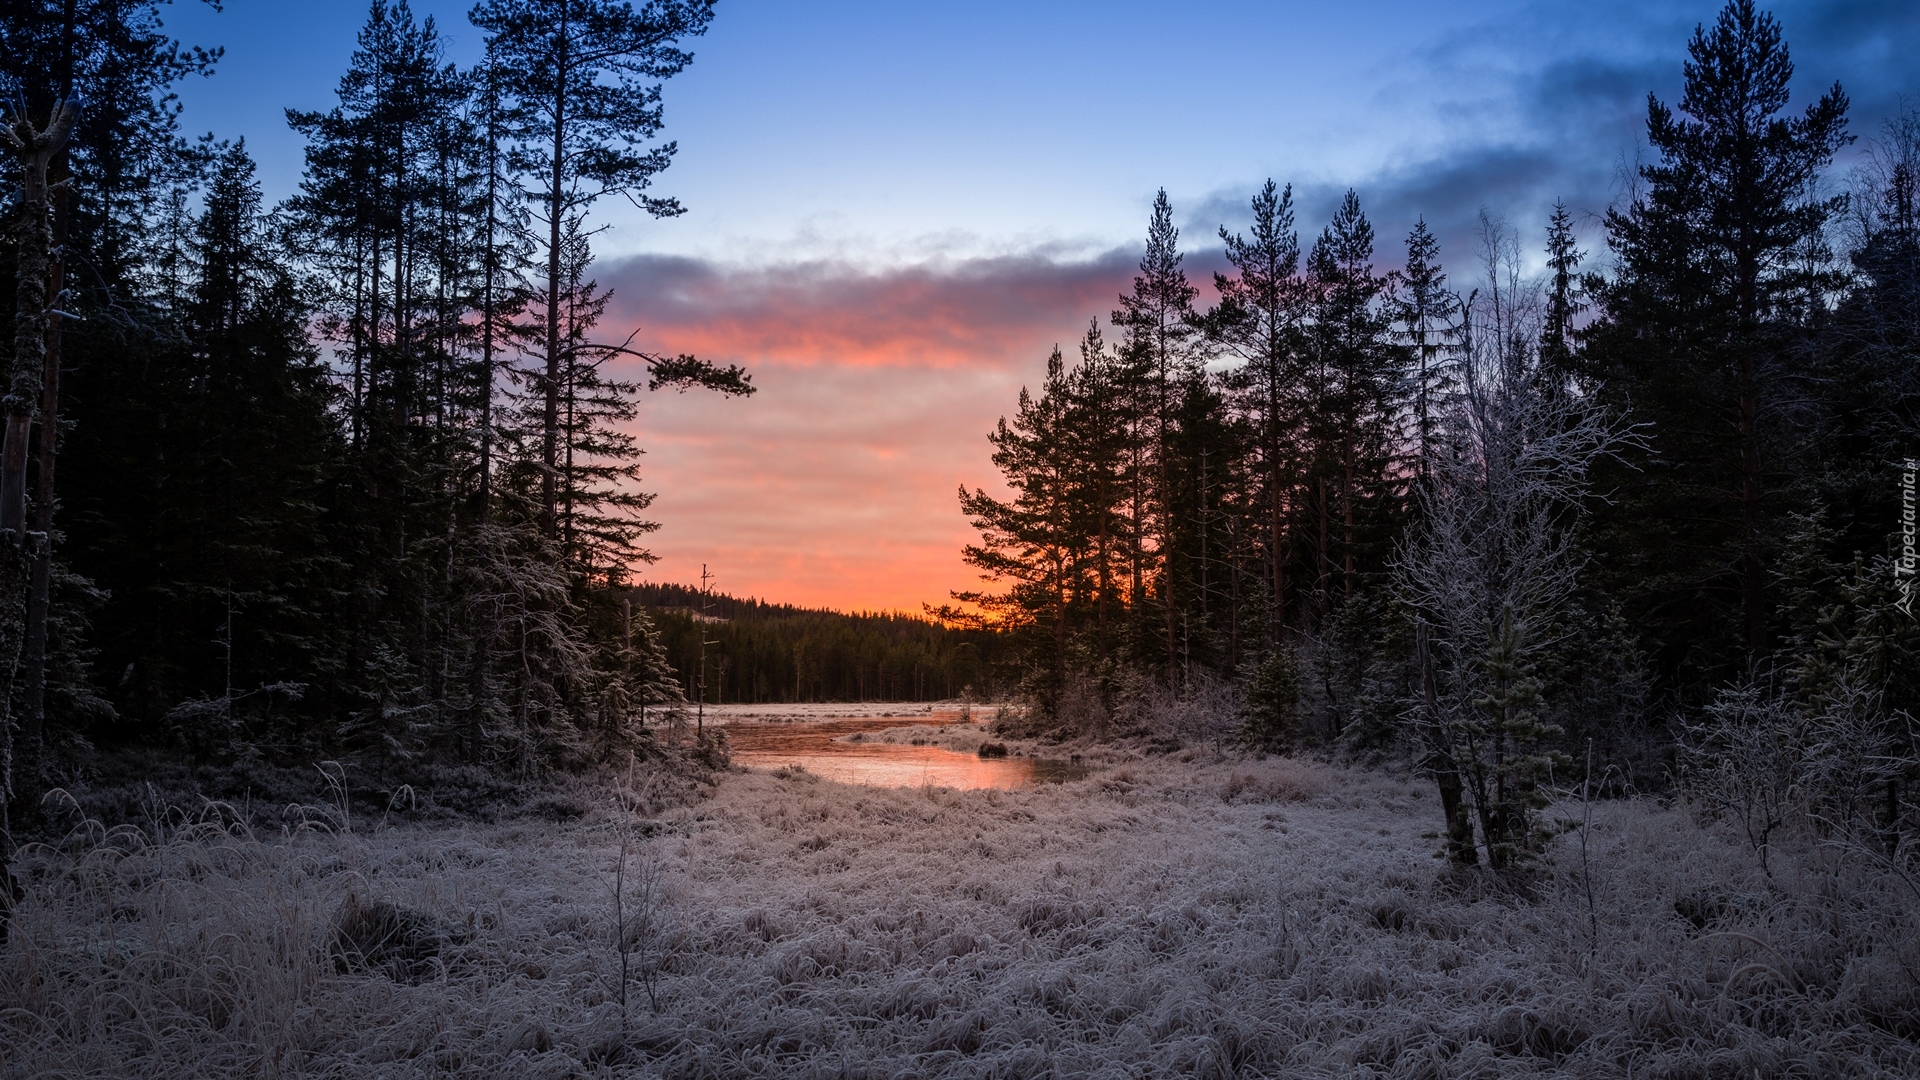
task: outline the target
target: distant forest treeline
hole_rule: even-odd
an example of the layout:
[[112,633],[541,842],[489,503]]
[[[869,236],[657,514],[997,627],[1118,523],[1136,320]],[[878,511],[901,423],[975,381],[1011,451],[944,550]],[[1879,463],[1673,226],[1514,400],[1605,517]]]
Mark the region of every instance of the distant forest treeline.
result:
[[663,651],[689,701],[699,698],[702,635],[707,640],[705,698],[709,704],[847,701],[933,701],[970,693],[984,699],[996,693],[995,664],[1001,660],[1002,638],[997,633],[948,627],[920,616],[897,613],[843,613],[739,599],[680,585],[645,584],[631,591],[635,607],[644,609],[661,639]]

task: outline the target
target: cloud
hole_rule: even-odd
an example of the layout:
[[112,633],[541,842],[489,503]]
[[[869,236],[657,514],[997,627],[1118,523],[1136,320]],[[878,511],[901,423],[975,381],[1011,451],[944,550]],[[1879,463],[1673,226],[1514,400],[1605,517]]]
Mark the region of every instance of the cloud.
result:
[[609,335],[638,327],[643,348],[747,365],[760,392],[741,400],[696,393],[651,395],[643,404],[635,431],[645,449],[645,488],[660,493],[651,513],[664,524],[650,545],[661,560],[644,574],[654,580],[691,581],[707,563],[730,593],[846,609],[915,609],[977,581],[958,556],[962,545],[976,538],[957,508],[958,486],[999,487],[985,435],[1013,406],[1022,383],[1036,383],[1056,342],[1070,351],[1091,317],[1104,320],[1132,274],[1138,254],[1110,252],[1092,259],[1053,259],[1044,254],[952,261],[876,273],[824,262],[745,269],[684,258],[636,258],[608,264],[597,277],[616,291],[605,326]]
[[639,325],[648,347],[673,353],[690,352],[714,360],[850,367],[967,367],[1012,363],[1021,349],[1050,334],[1076,336],[1075,324],[1108,312],[1138,256],[1117,249],[1086,260],[1060,261],[1041,253],[929,263],[875,272],[844,263],[808,262],[757,268],[732,267],[691,258],[640,256],[610,265],[599,278],[614,290],[613,310],[622,322]]
[[[1686,44],[1696,25],[1712,23],[1720,4],[1654,4],[1615,0],[1570,11],[1564,3],[1534,4],[1451,32],[1411,59],[1405,76],[1377,93],[1377,107],[1421,116],[1425,137],[1412,139],[1370,173],[1343,178],[1274,176],[1281,184],[1293,179],[1303,243],[1310,243],[1349,185],[1358,192],[1380,239],[1380,264],[1396,263],[1405,231],[1422,216],[1440,238],[1445,261],[1464,271],[1478,213],[1483,206],[1519,226],[1528,249],[1540,247],[1551,204],[1563,198],[1584,225],[1584,247],[1600,249],[1597,219],[1617,195],[1621,177],[1643,143],[1647,95],[1678,103]],[[1920,78],[1911,58],[1920,53],[1920,5],[1905,0],[1816,0],[1772,5],[1796,62],[1795,110],[1839,80],[1853,100],[1853,130],[1869,138],[1901,105],[1920,103]],[[1242,229],[1248,217],[1247,202],[1264,177],[1251,177],[1199,198],[1186,222],[1188,236],[1212,236],[1214,221]]]

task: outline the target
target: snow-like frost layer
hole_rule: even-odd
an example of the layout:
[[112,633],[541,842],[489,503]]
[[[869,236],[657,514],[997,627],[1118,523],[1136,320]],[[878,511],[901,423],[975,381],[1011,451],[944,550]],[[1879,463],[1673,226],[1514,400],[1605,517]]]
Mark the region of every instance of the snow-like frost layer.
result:
[[[1578,876],[1578,835],[1562,838],[1536,898],[1443,884],[1434,850],[1435,799],[1415,781],[1279,759],[1184,763],[1164,759],[1116,765],[1078,783],[1011,792],[847,788],[794,772],[730,774],[706,800],[643,820],[602,792],[603,808],[573,822],[389,829],[261,840],[208,826],[152,846],[131,833],[78,835],[63,851],[32,854],[30,894],[0,964],[0,1070],[9,1076],[1231,1076],[1731,1076],[1919,1074],[1913,906],[1890,881],[1820,848],[1781,860],[1769,882],[1746,850],[1649,801],[1596,804],[1589,842],[1593,903]],[[657,1015],[635,983],[622,1031],[610,885],[623,831],[665,873],[664,958]],[[357,911],[384,901],[439,930],[416,973],[340,970],[326,944],[350,893]]]

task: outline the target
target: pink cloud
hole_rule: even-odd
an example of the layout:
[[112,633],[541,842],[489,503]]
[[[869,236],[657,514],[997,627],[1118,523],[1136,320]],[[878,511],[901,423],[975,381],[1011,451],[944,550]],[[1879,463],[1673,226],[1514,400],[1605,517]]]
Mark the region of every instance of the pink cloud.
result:
[[651,515],[664,525],[649,544],[660,560],[642,576],[663,581],[693,582],[706,562],[725,592],[847,610],[913,609],[977,582],[958,552],[974,535],[958,509],[954,491],[961,485],[999,488],[985,434],[1013,407],[1021,385],[1036,383],[1054,343],[1070,353],[1091,317],[1104,320],[1134,269],[1118,254],[1092,262],[1054,263],[1038,259],[981,260],[942,270],[915,268],[878,275],[818,264],[738,272],[680,259],[632,260],[603,269],[599,280],[617,290],[604,330],[622,335],[637,325],[642,348],[749,366],[760,392],[743,400],[700,393],[651,395],[637,422],[647,489],[659,493]]
[[720,359],[842,366],[972,366],[1008,363],[1018,350],[1094,316],[1104,318],[1133,269],[1129,256],[1115,251],[1092,261],[1061,263],[1030,257],[979,258],[945,268],[915,267],[873,274],[830,263],[810,263],[755,270],[733,270],[683,258],[636,258],[613,265],[600,279],[615,291],[612,318],[641,324],[644,337],[664,349]]

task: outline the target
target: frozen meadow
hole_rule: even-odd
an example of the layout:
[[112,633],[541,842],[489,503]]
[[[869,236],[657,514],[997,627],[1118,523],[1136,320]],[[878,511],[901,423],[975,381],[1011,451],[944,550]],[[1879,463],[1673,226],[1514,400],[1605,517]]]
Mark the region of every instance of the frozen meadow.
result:
[[851,788],[796,770],[729,772],[672,799],[643,771],[580,786],[543,803],[551,812],[493,824],[433,824],[320,812],[311,828],[260,835],[218,803],[138,829],[78,822],[66,841],[29,852],[28,896],[0,963],[0,1053],[5,1077],[136,1076],[812,1077],[1515,1076],[1747,1077],[1920,1075],[1920,961],[1913,890],[1863,855],[1804,841],[1775,849],[1770,879],[1744,841],[1645,798],[1557,806],[1569,824],[1529,895],[1445,876],[1436,851],[1437,799],[1411,777],[1293,760],[1112,754],[1087,780],[1011,791]]

